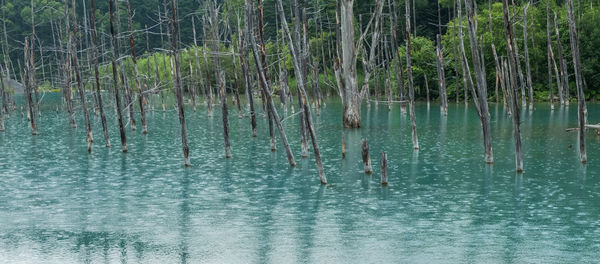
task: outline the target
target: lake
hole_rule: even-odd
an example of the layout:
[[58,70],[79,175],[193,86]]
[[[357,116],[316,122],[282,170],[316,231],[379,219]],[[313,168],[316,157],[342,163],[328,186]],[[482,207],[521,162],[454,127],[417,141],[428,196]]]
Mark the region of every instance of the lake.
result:
[[[252,138],[249,118],[237,119],[237,108],[230,106],[230,127],[233,158],[225,160],[220,107],[216,107],[214,117],[208,117],[203,106],[196,113],[186,108],[192,167],[184,168],[177,114],[172,108],[163,113],[158,107],[147,115],[149,135],[142,134],[139,119],[137,131],[127,130],[129,153],[122,153],[114,110],[107,108],[112,148],[105,148],[99,117],[93,116],[94,144],[92,154],[87,153],[81,108],[76,103],[78,129],[70,128],[66,112],[55,113],[61,97],[57,94],[46,94],[37,135],[33,137],[25,118],[17,111],[6,122],[6,132],[0,133],[0,262],[5,263],[510,263],[591,263],[600,260],[600,137],[592,130],[587,133],[588,165],[579,162],[577,132],[566,133],[564,128],[577,127],[577,103],[550,111],[549,105],[540,103],[532,113],[523,111],[521,126],[524,156],[524,174],[515,174],[512,121],[501,105],[490,104],[495,164],[485,165],[480,124],[474,107],[450,103],[447,118],[440,115],[438,103],[421,103],[416,106],[420,151],[412,151],[410,119],[396,104],[390,112],[385,104],[362,106],[362,129],[343,130],[341,124],[341,103],[331,99],[315,119],[328,185],[320,185],[312,151],[307,159],[301,159],[297,117],[286,119],[284,125],[298,164],[295,168],[290,167],[279,139],[277,152],[270,152],[267,121],[259,106],[258,137]],[[363,173],[360,146],[362,137],[369,139],[374,172],[371,176]],[[387,188],[380,185],[379,154],[387,151],[390,177]],[[600,105],[589,103],[589,123],[600,123]],[[346,136],[347,154],[344,160],[341,155],[342,130]],[[111,107],[113,98],[105,95]]]

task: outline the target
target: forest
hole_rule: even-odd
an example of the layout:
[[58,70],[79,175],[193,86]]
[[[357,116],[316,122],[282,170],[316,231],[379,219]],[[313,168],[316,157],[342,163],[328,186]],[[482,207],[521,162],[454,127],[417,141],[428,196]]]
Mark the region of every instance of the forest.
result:
[[0,224],[0,263],[532,263],[593,263],[599,259],[600,147],[600,11],[596,0],[39,0],[0,0]]

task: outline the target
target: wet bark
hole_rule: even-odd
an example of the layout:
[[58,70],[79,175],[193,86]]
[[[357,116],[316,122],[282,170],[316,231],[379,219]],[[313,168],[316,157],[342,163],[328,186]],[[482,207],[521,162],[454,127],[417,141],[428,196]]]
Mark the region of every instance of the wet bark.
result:
[[388,174],[387,157],[387,153],[385,152],[381,152],[380,154],[380,158],[381,176],[381,182],[382,186],[387,186],[388,184]]
[[[138,93],[138,99],[140,110],[140,114],[142,126],[142,133],[147,135],[146,113],[144,105],[144,98],[143,96],[144,92],[144,88],[141,82],[138,69],[136,56],[135,41],[134,43],[133,29],[132,14],[129,0],[126,3],[128,15],[129,38],[129,42],[132,58],[134,73],[135,83],[137,87]],[[130,108],[133,109],[133,104]]]
[[119,78],[117,70],[117,61],[119,54],[116,45],[116,39],[114,27],[114,6],[113,4],[114,0],[109,0],[110,25],[111,37],[111,46],[112,52],[111,63],[112,67],[114,92],[116,105],[116,109],[118,120],[120,132],[121,144],[123,152],[127,152],[127,143],[124,123],[123,121],[122,114],[121,97],[119,91]]
[[573,4],[573,0],[567,0],[567,13],[569,28],[569,32],[573,62],[574,71],[575,71],[576,82],[578,101],[578,111],[579,133],[579,143],[580,157],[582,164],[587,162],[586,146],[585,131],[585,125],[586,121],[585,114],[585,97],[583,89],[583,83],[581,69],[581,60],[579,51],[578,36],[575,20]]
[[363,139],[361,145],[361,151],[364,168],[364,172],[367,174],[371,174],[372,172],[372,168],[371,161],[369,153],[368,139]]

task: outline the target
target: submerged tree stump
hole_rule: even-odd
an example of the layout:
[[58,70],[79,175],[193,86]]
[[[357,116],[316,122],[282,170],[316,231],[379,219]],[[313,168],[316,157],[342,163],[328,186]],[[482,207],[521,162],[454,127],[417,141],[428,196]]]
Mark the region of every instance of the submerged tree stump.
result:
[[388,177],[387,158],[387,153],[383,151],[383,152],[380,153],[380,157],[381,177],[381,182],[382,186],[387,186],[388,184]]
[[370,158],[369,151],[368,140],[367,139],[363,139],[362,142],[362,156],[364,167],[364,172],[367,174],[371,174],[372,172],[371,160]]

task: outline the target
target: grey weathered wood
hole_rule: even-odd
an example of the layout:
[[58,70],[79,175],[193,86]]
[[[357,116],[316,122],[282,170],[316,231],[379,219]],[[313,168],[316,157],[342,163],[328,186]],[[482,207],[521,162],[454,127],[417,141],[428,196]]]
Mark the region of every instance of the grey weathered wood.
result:
[[[442,45],[441,40],[441,36],[439,33],[436,37],[437,43],[436,47],[437,59],[437,67],[438,79],[439,93],[441,110],[444,115],[447,115],[447,100],[446,83],[445,78],[444,61]],[[438,15],[439,13],[439,1],[438,3]]]
[[[552,67],[553,55],[552,48],[551,31],[550,12],[549,5],[549,1],[547,1],[546,4],[546,13],[547,25],[546,29],[547,35],[547,61],[548,79],[548,83],[550,94],[549,101],[550,99],[551,109],[554,109],[554,101],[552,73]],[[562,95],[560,95],[561,104],[563,103],[562,100]],[[560,85],[559,83],[556,84]]]
[[343,107],[343,119],[342,117],[343,126],[349,128],[357,128],[361,126],[361,99],[358,90],[356,60],[357,49],[355,45],[354,22],[353,24],[354,17],[353,6],[354,0],[340,0],[341,4],[341,10],[340,14],[341,20],[341,62],[343,75],[340,81],[344,84],[340,88]]
[[[131,11],[130,0],[126,0],[126,5],[128,16],[129,42],[132,58],[134,73],[135,82],[138,93],[138,99],[140,111],[140,115],[142,126],[142,133],[147,135],[146,113],[144,105],[144,98],[143,96],[144,92],[144,88],[141,82],[141,78],[138,69],[137,62],[135,45],[133,31],[132,13]],[[131,107],[133,110],[133,104]]]
[[172,27],[172,51],[174,59],[175,78],[173,78],[174,84],[174,88],[176,95],[177,106],[181,128],[182,147],[184,156],[184,166],[191,166],[189,155],[189,149],[187,136],[185,114],[184,109],[183,92],[184,94],[183,87],[181,81],[181,76],[180,72],[178,48],[178,36],[179,32],[178,23],[177,7],[175,4],[175,0],[171,0],[171,7],[172,17],[171,21]]
[[529,94],[529,110],[533,110],[533,95],[532,80],[531,75],[530,62],[528,46],[528,29],[527,16],[527,12],[529,5],[529,3],[527,3],[524,8],[523,11],[523,32],[524,36],[523,40],[524,46],[525,61],[526,67],[526,82]]
[[107,124],[106,117],[104,110],[103,102],[100,85],[99,66],[98,42],[97,37],[97,32],[95,12],[95,0],[91,0],[91,18],[90,16],[91,24],[92,46],[93,52],[94,66],[95,86],[96,98],[98,107],[100,114],[103,131],[105,143],[106,148],[111,146],[108,132],[108,128]]
[[563,55],[564,54],[563,49],[562,43],[558,26],[558,20],[556,12],[554,12],[554,20],[556,39],[557,47],[557,51],[559,59],[560,72],[561,76],[561,81],[558,85],[559,89],[559,97],[565,98],[561,102],[561,104],[569,105],[570,101],[568,78],[568,72],[567,67],[566,60]]
[[306,85],[303,80],[299,57],[296,52],[290,32],[285,17],[281,0],[277,0],[277,5],[285,35],[287,35],[288,45],[291,54],[295,72],[298,77],[298,93],[301,94],[303,103],[303,110],[305,113],[305,120],[311,140],[313,148],[313,150],[321,184],[327,184],[327,180],[325,175],[321,157],[320,150],[314,126],[308,101],[308,96],[306,92]]
[[410,0],[405,0],[406,10],[406,29],[405,33],[406,41],[406,59],[407,77],[409,88],[409,101],[410,113],[411,125],[412,137],[413,149],[419,149],[419,144],[417,132],[416,121],[415,109],[414,94],[414,88],[412,71],[411,44],[411,32],[410,9]]
[[[133,88],[129,85],[128,76],[126,73],[124,65],[122,61],[118,60],[117,62],[121,73],[121,83],[124,88],[124,96],[125,102],[127,107],[124,109],[128,110],[129,116],[129,122],[131,130],[133,131],[137,130],[134,107],[133,106]],[[117,35],[116,44],[118,52],[121,52],[122,50],[121,42],[118,37],[121,35],[121,23],[120,14],[119,1],[118,0],[114,2],[115,7],[116,21],[116,31]]]
[[25,99],[26,99],[30,122],[31,122],[32,135],[37,135],[37,127],[34,108],[35,109],[33,100],[32,75],[33,73],[31,69],[33,67],[32,60],[31,50],[29,46],[29,38],[26,36],[24,49],[25,59],[24,57],[26,67],[25,68],[25,76],[24,80],[25,86]]
[[79,67],[79,63],[77,53],[77,49],[78,45],[77,43],[78,37],[77,35],[79,26],[77,20],[75,4],[75,0],[72,0],[72,17],[73,21],[72,28],[73,40],[71,53],[72,51],[73,57],[72,55],[73,66],[76,78],[78,89],[80,96],[81,105],[86,127],[86,131],[87,151],[91,152],[92,148],[93,136],[90,119],[87,107],[87,101],[86,97],[85,88],[82,81],[81,74]]
[[117,59],[119,55],[116,45],[116,39],[114,27],[114,0],[109,0],[110,25],[111,37],[111,48],[112,52],[111,61],[113,77],[113,85],[116,105],[116,109],[118,120],[120,132],[121,144],[123,153],[128,151],[127,146],[126,136],[124,124],[122,116],[121,97],[119,91],[120,90],[119,85],[117,69]]
[[514,44],[514,35],[513,30],[514,28],[510,19],[508,8],[508,0],[503,0],[503,10],[506,41],[507,45],[508,65],[509,73],[508,75],[510,80],[507,84],[508,89],[510,92],[513,123],[515,149],[516,171],[520,174],[523,170],[523,158],[520,131],[520,112],[517,97],[517,84],[516,80],[517,76],[515,69],[517,67],[516,58],[516,54]]
[[579,51],[578,36],[574,13],[573,2],[572,0],[567,0],[566,4],[569,29],[570,43],[576,82],[578,101],[578,111],[579,133],[579,142],[580,158],[582,163],[587,163],[586,145],[585,130],[584,130],[586,121],[585,118],[585,97],[583,89],[583,83],[581,69],[581,60]]
[[388,184],[388,174],[387,157],[387,153],[385,152],[381,152],[380,155],[380,159],[381,177],[381,182],[382,186],[387,186]]
[[[261,86],[266,97],[266,101],[268,105],[268,111],[272,113],[274,122],[277,126],[280,136],[282,143],[284,146],[288,160],[290,166],[295,166],[296,164],[294,157],[289,145],[285,131],[281,123],[281,120],[278,114],[273,100],[271,91],[269,83],[263,70],[264,68],[261,62],[261,57],[257,48],[256,38],[251,34],[249,36],[250,41],[250,45],[252,49],[256,67],[260,78]],[[252,8],[249,0],[245,0],[246,18],[246,22],[250,30],[253,30]]]

